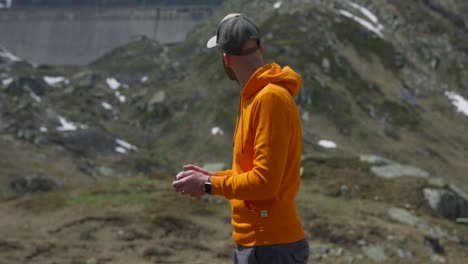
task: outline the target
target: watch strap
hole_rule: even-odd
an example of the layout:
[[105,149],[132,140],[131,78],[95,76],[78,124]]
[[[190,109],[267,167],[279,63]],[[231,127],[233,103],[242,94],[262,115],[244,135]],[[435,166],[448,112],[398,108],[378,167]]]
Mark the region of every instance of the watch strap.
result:
[[207,194],[212,194],[211,181],[211,177],[210,175],[204,185],[204,189]]

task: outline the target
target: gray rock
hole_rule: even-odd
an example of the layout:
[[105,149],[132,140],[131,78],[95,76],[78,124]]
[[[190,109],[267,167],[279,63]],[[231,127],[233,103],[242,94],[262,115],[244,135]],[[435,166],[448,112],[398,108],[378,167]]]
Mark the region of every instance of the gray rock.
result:
[[439,204],[441,200],[442,194],[445,190],[433,189],[429,188],[425,188],[424,190],[423,188],[423,193],[430,207],[435,210],[437,209]]
[[424,239],[424,244],[435,254],[444,254],[444,248],[440,243],[439,239],[433,237],[425,236]]
[[330,253],[331,246],[326,244],[322,244],[318,245],[315,245],[311,246],[310,250],[310,254],[315,256],[319,256],[328,255],[329,251]]
[[27,77],[18,77],[20,78],[15,78],[13,82],[9,85],[3,90],[8,94],[16,96],[25,93],[33,93],[37,96],[44,96],[46,92],[47,87],[47,83],[41,78]]
[[446,260],[443,256],[435,254],[431,256],[431,261],[435,263],[446,263]]
[[461,224],[468,225],[468,218],[457,218],[456,221],[457,223]]
[[166,94],[163,90],[155,93],[152,97],[146,104],[145,109],[146,113],[150,114],[155,117],[162,118],[166,117],[170,114],[170,110],[168,106],[165,103],[166,98]]
[[343,249],[330,244],[318,244],[314,245],[311,245],[310,252],[311,258],[315,259],[316,260],[324,259],[330,257],[339,257],[343,255],[344,254],[344,250]]
[[391,164],[395,164],[395,162],[377,155],[360,155],[360,161],[362,162],[371,164],[377,166],[381,166]]
[[85,154],[97,153],[98,154],[115,154],[116,152],[115,148],[118,146],[115,141],[115,137],[108,133],[102,130],[98,129],[88,129],[84,130],[77,130],[59,134],[50,139],[55,142],[62,145],[69,150],[76,153]]
[[413,253],[411,251],[404,249],[399,248],[395,250],[399,257],[402,258],[411,258],[413,257]]
[[431,68],[435,70],[439,67],[440,63],[440,59],[436,57],[435,57],[431,59],[431,63],[430,64]]
[[322,63],[322,67],[326,73],[329,73],[330,69],[330,65],[331,66],[329,61],[328,58],[323,58]]
[[93,258],[89,259],[86,261],[86,264],[99,264],[99,261],[97,259]]
[[349,192],[349,187],[347,185],[343,185],[340,187],[340,191],[341,195],[347,195]]
[[368,245],[362,248],[363,253],[368,257],[371,259],[376,262],[382,262],[386,260],[388,258],[386,254],[385,253],[385,249],[384,245],[374,244],[370,245]]
[[17,192],[21,193],[40,192],[50,191],[57,188],[57,184],[52,179],[42,176],[36,175],[32,175],[30,176],[26,176],[22,178],[18,179],[15,180],[10,183],[11,188]]
[[379,177],[390,179],[390,178],[394,178],[404,176],[422,177],[424,178],[429,177],[429,173],[419,168],[412,166],[407,165],[393,164],[394,165],[376,166],[371,167],[371,172],[375,175]]
[[103,166],[101,166],[96,169],[98,173],[99,174],[105,177],[112,177],[117,175],[117,173],[111,168]]
[[449,219],[454,220],[468,216],[468,202],[462,197],[458,195],[458,193],[451,191],[453,190],[441,189],[425,188],[423,191],[425,197],[428,202],[429,206],[434,210],[440,215],[444,217]]
[[422,222],[417,216],[410,212],[404,209],[398,208],[390,208],[388,212],[389,216],[394,220],[403,224],[406,224],[411,226],[416,227],[422,224]]
[[425,197],[428,202],[430,207],[434,210],[440,215],[450,219],[455,219],[457,216],[457,209],[459,205],[459,201],[454,193],[450,191],[445,190],[431,189],[427,188],[423,190]]
[[156,92],[149,101],[148,103],[151,104],[158,103],[162,103],[164,102],[166,98],[166,94],[164,90],[162,90],[157,92]]

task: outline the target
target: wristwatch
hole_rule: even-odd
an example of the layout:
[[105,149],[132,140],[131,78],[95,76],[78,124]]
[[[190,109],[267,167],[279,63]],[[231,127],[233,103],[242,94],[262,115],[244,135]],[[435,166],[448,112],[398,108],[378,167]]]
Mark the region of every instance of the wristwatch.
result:
[[204,189],[207,194],[211,194],[211,177],[210,175],[204,185]]

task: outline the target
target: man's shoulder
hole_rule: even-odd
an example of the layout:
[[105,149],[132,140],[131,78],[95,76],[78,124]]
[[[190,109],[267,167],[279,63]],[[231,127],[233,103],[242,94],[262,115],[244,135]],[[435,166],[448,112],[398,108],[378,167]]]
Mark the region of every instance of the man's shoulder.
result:
[[263,95],[272,94],[280,96],[286,96],[290,95],[289,91],[284,87],[278,84],[274,83],[269,83],[259,91],[258,95],[262,96]]

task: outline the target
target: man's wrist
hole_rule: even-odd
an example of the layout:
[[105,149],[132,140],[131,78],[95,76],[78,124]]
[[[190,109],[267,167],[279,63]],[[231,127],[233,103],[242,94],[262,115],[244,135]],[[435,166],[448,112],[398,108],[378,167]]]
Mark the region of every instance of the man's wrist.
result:
[[212,192],[211,179],[211,176],[208,176],[204,184],[204,189],[205,193],[210,194],[211,196]]

